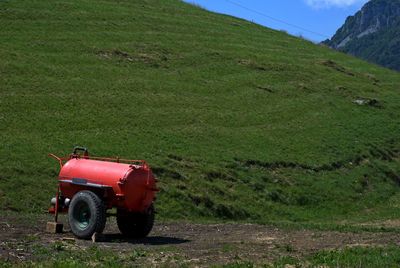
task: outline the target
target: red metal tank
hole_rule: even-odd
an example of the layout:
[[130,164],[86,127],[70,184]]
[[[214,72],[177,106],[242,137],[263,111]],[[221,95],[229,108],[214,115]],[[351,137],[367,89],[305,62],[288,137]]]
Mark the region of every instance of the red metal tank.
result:
[[[156,187],[156,180],[148,164],[143,160],[128,160],[117,158],[112,158],[90,157],[86,148],[77,147],[71,155],[67,157],[61,158],[51,154],[49,155],[58,160],[61,168],[58,178],[59,182],[59,195],[65,199],[72,199],[76,193],[85,190],[89,190],[94,192],[101,197],[107,209],[114,207],[128,211],[135,212],[144,212],[149,208],[155,199],[155,193],[159,191]],[[84,151],[83,155],[77,153],[78,149]]]
[[[156,186],[156,180],[148,164],[143,160],[126,160],[118,158],[102,158],[90,156],[86,147],[75,147],[73,153],[67,157],[61,158],[51,154],[49,155],[58,160],[61,168],[58,178],[59,185],[56,195],[51,201],[52,205],[48,212],[55,214],[55,225],[51,222],[49,226],[58,226],[58,212],[67,212],[71,231],[79,238],[87,239],[96,233],[100,233],[104,230],[107,216],[115,215],[118,227],[123,235],[135,238],[143,238],[149,234],[154,224],[155,212],[154,206],[155,194],[158,190]],[[109,208],[117,208],[115,214],[106,213]],[[76,153],[83,150],[84,154]]]
[[127,209],[129,211],[134,211],[141,212],[146,210],[151,204],[155,198],[156,186],[156,181],[149,167],[145,162],[134,164],[129,164],[88,159],[89,158],[72,158],[62,166],[59,174],[60,190],[64,197],[71,198],[83,188],[91,188],[102,189],[106,194],[107,206]]

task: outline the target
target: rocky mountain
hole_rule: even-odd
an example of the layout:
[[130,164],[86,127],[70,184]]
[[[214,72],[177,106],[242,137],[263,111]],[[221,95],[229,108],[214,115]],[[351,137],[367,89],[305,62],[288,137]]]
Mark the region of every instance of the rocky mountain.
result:
[[353,16],[348,17],[345,23],[330,40],[323,41],[323,43],[333,48],[384,66],[396,70],[400,70],[400,0],[371,0],[363,6],[363,8]]

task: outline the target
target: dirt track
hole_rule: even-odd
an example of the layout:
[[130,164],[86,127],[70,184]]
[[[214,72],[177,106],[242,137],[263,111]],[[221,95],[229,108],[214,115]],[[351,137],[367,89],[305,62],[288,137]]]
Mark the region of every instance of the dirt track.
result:
[[[268,226],[245,224],[212,224],[208,225],[185,223],[157,223],[149,237],[142,240],[126,240],[119,233],[113,220],[108,223],[103,237],[100,237],[96,245],[101,248],[121,253],[128,252],[138,249],[146,251],[146,263],[171,265],[175,259],[188,265],[199,266],[213,264],[224,264],[236,261],[250,261],[258,263],[270,263],[282,256],[303,257],[324,249],[332,249],[355,246],[380,245],[397,244],[400,240],[400,233],[371,233],[367,232],[359,233],[347,233],[328,231],[286,230]],[[66,225],[66,233],[58,235],[47,234],[44,230],[47,217],[37,220],[38,224],[28,224],[12,218],[4,217],[0,221],[0,258],[11,260],[17,262],[34,259],[32,248],[36,245],[50,245],[54,243],[67,243],[79,249],[84,249],[93,246],[93,241],[75,240]]]

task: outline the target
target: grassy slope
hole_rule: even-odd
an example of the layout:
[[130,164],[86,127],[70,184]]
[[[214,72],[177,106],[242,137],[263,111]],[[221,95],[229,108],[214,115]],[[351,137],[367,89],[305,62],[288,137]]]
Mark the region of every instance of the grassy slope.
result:
[[[161,217],[167,218],[252,220],[260,222],[277,221],[293,221],[328,222],[332,220],[389,218],[400,216],[397,210],[400,193],[398,185],[400,169],[397,157],[399,146],[400,75],[320,46],[234,18],[210,13],[175,0],[155,1],[80,1],[0,1],[0,10],[0,207],[4,210],[38,212],[47,209],[49,199],[54,193],[57,163],[46,156],[48,152],[67,154],[75,144],[88,146],[97,155],[148,159],[160,177],[162,191],[157,203]],[[358,106],[352,102],[358,98],[376,98],[382,107]]]

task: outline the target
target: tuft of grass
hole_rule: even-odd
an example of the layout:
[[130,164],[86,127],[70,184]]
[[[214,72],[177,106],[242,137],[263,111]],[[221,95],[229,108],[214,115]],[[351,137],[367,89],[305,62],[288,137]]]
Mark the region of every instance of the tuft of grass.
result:
[[294,267],[396,267],[400,265],[400,247],[392,245],[394,246],[380,247],[369,246],[365,247],[360,246],[328,251],[321,251],[312,256],[306,257],[302,259],[290,257],[283,257],[274,263],[272,267],[286,267],[290,265]]
[[37,245],[33,248],[34,258],[31,259],[24,262],[14,262],[11,260],[5,260],[0,258],[0,267],[79,267],[91,267],[95,266],[106,267],[128,267],[145,265],[142,261],[146,259],[146,252],[140,249],[136,249],[131,252],[118,252],[114,250],[105,249],[95,246],[87,248],[73,247],[57,240],[49,246]]
[[232,268],[251,268],[255,267],[255,264],[252,262],[249,261],[245,262],[236,262],[220,266],[215,266],[215,267]]

